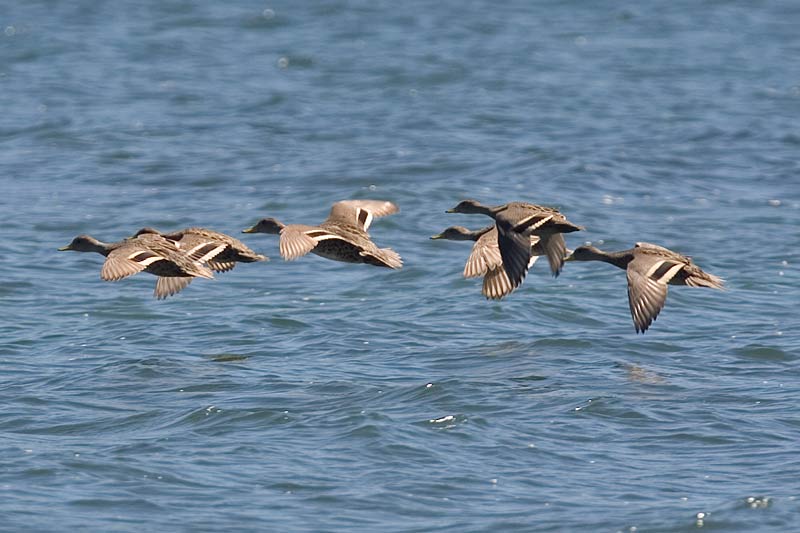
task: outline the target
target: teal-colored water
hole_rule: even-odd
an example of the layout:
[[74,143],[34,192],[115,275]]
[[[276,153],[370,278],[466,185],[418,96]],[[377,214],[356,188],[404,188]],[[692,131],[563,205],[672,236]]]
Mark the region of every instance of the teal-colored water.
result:
[[[799,522],[800,279],[800,7],[794,2],[504,2],[379,4],[374,2],[80,2],[17,2],[0,9],[0,233],[0,406],[0,529],[124,531],[635,531],[790,531]],[[677,249],[728,282],[728,292],[673,287],[663,313],[644,337],[633,332],[622,271],[604,264],[571,264],[554,280],[540,260],[520,290],[499,304],[482,299],[479,282],[460,277],[470,245],[427,239],[452,223],[481,228],[489,219],[443,212],[469,196],[491,204],[518,199],[556,206],[587,231],[566,236],[569,244],[622,250],[643,239]],[[401,213],[372,223],[376,243],[396,249],[406,262],[400,272],[309,257],[283,263],[273,235],[245,235],[246,243],[273,259],[197,282],[166,302],[151,298],[155,277],[144,274],[114,284],[99,281],[100,255],[55,252],[81,232],[114,241],[148,224],[165,230],[200,224],[235,234],[265,215],[303,224],[321,221],[334,200],[377,197],[399,203]]]

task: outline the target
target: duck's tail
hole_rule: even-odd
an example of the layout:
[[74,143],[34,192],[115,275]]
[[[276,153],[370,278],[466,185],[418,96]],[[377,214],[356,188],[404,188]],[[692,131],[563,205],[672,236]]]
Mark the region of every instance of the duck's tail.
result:
[[361,254],[365,259],[365,263],[377,266],[395,269],[399,269],[402,268],[403,262],[401,256],[396,252],[390,248],[383,248],[368,252],[361,252]]
[[686,285],[693,287],[704,287],[725,290],[725,282],[723,278],[701,271],[700,272],[691,276],[686,279]]

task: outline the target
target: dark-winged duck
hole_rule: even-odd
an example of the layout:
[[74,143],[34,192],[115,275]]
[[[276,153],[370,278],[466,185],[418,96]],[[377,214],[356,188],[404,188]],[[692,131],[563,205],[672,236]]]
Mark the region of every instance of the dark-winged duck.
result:
[[523,202],[512,202],[497,206],[485,206],[474,200],[465,200],[446,212],[451,213],[483,214],[494,218],[498,232],[498,243],[504,267],[513,287],[517,287],[522,281],[529,267],[531,256],[530,236],[536,236],[540,238],[539,244],[547,257],[553,275],[557,277],[562,268],[566,252],[566,245],[562,234],[581,230],[584,228],[570,222],[557,209]]
[[[445,229],[442,233],[432,236],[431,239],[441,239],[461,241],[474,241],[473,248],[464,268],[463,277],[470,278],[484,276],[482,290],[483,295],[488,299],[501,299],[515,290],[504,268],[498,244],[498,234],[495,224],[480,229],[472,231],[460,226],[452,226]],[[530,236],[532,255],[528,267],[530,268],[544,252],[538,244],[540,240],[538,236]]]

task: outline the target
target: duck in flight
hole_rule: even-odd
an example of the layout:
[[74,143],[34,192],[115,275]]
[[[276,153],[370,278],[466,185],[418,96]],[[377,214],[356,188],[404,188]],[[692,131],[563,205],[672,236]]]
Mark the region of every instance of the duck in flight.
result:
[[135,234],[136,237],[145,234],[159,235],[171,241],[178,243],[181,248],[188,249],[207,243],[216,243],[225,245],[221,252],[206,262],[207,266],[215,272],[226,272],[233,269],[237,262],[249,263],[251,262],[268,261],[267,257],[257,253],[239,240],[226,234],[205,228],[199,227],[192,227],[168,233],[163,233],[151,227],[144,227]]
[[332,260],[351,263],[362,263],[394,269],[400,269],[403,263],[399,254],[390,248],[378,248],[371,239],[368,230],[374,218],[390,215],[400,211],[393,202],[376,200],[346,200],[334,203],[326,220],[315,226],[295,224],[286,225],[273,218],[264,218],[253,226],[244,230],[243,233],[264,233],[280,235],[279,248],[281,256],[286,260],[293,260],[310,253]]
[[626,270],[627,276],[629,306],[636,332],[644,333],[655,320],[665,304],[669,285],[682,285],[692,287],[704,287],[718,289],[724,289],[724,279],[705,272],[689,258],[671,250],[654,244],[639,242],[632,249],[614,252],[605,252],[592,246],[582,246],[577,248],[567,257],[565,261],[602,261]]
[[213,272],[203,265],[224,250],[225,246],[219,243],[209,242],[200,243],[191,248],[183,248],[175,242],[154,234],[144,234],[113,243],[106,243],[87,235],[76,236],[69,244],[58,249],[62,251],[95,252],[106,257],[100,273],[101,280],[110,281],[117,281],[143,271],[158,276],[154,294],[157,299],[163,299],[176,293],[185,288],[195,277],[213,279]]
[[531,237],[536,235],[540,240],[538,244],[546,255],[553,275],[558,276],[562,268],[566,254],[566,245],[562,234],[579,231],[585,228],[569,222],[565,216],[554,208],[522,202],[513,202],[492,207],[483,205],[474,200],[464,200],[448,211],[448,213],[483,214],[491,217],[495,220],[498,244],[503,265],[513,288],[521,284],[531,263]]
[[[483,276],[482,294],[488,299],[501,299],[515,290],[504,268],[498,244],[498,233],[495,224],[480,229],[472,231],[460,226],[452,226],[447,228],[442,232],[429,238],[462,241],[474,241],[471,253],[466,263],[463,273],[464,278],[471,278]],[[530,241],[532,250],[528,268],[532,267],[540,255],[544,255],[544,250],[539,246],[540,238],[536,236],[531,236]]]

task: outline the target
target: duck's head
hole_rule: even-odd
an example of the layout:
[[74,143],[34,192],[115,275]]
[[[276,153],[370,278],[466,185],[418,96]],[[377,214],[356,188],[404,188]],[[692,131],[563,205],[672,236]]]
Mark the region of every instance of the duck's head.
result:
[[572,251],[564,260],[567,261],[590,261],[595,260],[602,253],[599,249],[593,246],[588,245],[584,246],[581,246]]
[[96,239],[88,235],[79,235],[72,240],[68,245],[58,248],[59,251],[97,252],[104,249],[103,244]]
[[475,241],[494,227],[493,225],[473,231],[470,230],[461,226],[452,226],[447,228],[439,234],[429,237],[432,239],[441,239],[461,241],[467,240],[470,241]]
[[468,229],[461,226],[452,226],[445,229],[445,230],[438,234],[431,236],[430,239],[463,240],[469,240],[471,236],[471,233]]
[[254,225],[241,231],[244,233],[256,233],[279,234],[281,230],[286,226],[274,218],[263,218]]
[[478,213],[483,214],[487,208],[475,200],[469,199],[460,202],[453,208],[446,211],[446,213],[456,213],[473,214]]

